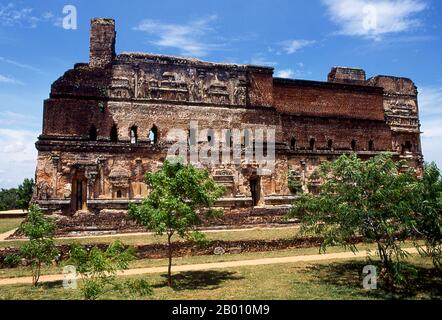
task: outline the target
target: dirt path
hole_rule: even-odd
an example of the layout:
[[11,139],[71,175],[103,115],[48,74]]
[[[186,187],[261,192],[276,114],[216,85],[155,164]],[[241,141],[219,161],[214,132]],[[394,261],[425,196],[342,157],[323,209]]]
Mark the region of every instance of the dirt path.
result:
[[[361,251],[355,254],[350,252],[316,255],[306,255],[287,257],[236,261],[213,263],[173,266],[173,272],[182,272],[208,270],[217,269],[234,268],[246,266],[254,266],[280,264],[284,264],[302,262],[308,262],[330,260],[341,260],[359,258],[364,258],[369,255],[369,251]],[[117,274],[121,276],[130,276],[147,274],[162,273],[167,272],[167,267],[155,267],[151,268],[143,268],[126,270]],[[0,286],[4,285],[25,284],[31,284],[33,278],[29,277],[22,277],[18,278],[0,279]],[[40,280],[42,282],[53,282],[63,280],[63,275],[49,275],[47,276],[42,276]],[[419,252],[414,248],[403,249],[410,254],[415,254]]]
[[0,241],[5,242],[7,242],[11,240],[6,240],[7,238],[11,236],[15,233],[17,229],[16,229],[9,231],[2,234],[0,234]]

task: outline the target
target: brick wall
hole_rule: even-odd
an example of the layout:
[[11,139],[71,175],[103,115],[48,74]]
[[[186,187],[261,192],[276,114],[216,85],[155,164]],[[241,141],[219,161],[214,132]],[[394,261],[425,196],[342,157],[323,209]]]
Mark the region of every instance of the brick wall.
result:
[[274,104],[279,112],[316,116],[342,117],[377,120],[384,120],[383,97],[382,89],[373,87],[356,86],[306,81],[276,79],[274,82]]
[[[285,140],[290,145],[293,138],[296,140],[296,149],[303,150],[310,150],[310,140],[315,138],[315,150],[330,150],[328,143],[332,140],[332,150],[352,150],[352,141],[356,141],[356,151],[391,151],[392,147],[391,140],[391,132],[389,126],[381,121],[344,119],[340,118],[326,118],[285,115],[282,119],[282,124]],[[373,142],[374,150],[369,150],[369,144],[370,140]]]

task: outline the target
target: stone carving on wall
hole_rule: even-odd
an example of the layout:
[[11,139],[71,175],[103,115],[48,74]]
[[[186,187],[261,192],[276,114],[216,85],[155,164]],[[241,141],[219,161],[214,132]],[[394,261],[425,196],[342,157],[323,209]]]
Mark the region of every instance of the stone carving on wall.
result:
[[71,198],[72,192],[72,184],[70,183],[66,183],[64,186],[63,191],[63,195],[65,199],[67,199]]
[[37,185],[37,194],[38,200],[46,200],[50,199],[53,193],[53,191],[52,189],[47,182],[43,182]]
[[218,104],[229,104],[230,102],[230,96],[228,92],[227,87],[224,83],[217,79],[211,83],[208,93],[210,97],[211,103]]
[[219,170],[215,171],[215,176],[233,176],[233,172],[231,170],[223,169],[221,170]]
[[130,172],[127,170],[123,168],[115,168],[113,169],[112,169],[109,175],[109,179],[110,183],[113,188],[124,189],[130,188],[129,187]]
[[114,78],[111,83],[109,89],[109,96],[112,98],[118,98],[129,99],[134,97],[133,90],[131,89],[130,80],[127,78]]
[[204,69],[189,69],[184,72],[178,70],[173,72],[169,71],[150,70],[139,68],[134,68],[133,73],[128,72],[124,72],[113,78],[109,87],[109,96],[112,98],[131,99],[131,98],[142,99],[168,101],[179,101],[200,102],[226,105],[230,104],[245,105],[247,100],[247,83],[246,76],[237,72],[224,73],[220,72],[208,72]]

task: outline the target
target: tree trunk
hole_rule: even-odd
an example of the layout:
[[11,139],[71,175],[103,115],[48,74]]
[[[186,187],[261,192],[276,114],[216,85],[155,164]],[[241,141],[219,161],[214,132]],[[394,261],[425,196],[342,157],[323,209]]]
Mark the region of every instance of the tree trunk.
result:
[[36,269],[33,276],[33,283],[34,287],[37,287],[39,280],[40,276],[41,264],[42,263],[38,262],[36,268]]
[[168,286],[171,287],[173,286],[172,279],[172,275],[171,271],[172,265],[172,246],[171,242],[172,234],[168,234],[168,257],[169,261],[168,268]]

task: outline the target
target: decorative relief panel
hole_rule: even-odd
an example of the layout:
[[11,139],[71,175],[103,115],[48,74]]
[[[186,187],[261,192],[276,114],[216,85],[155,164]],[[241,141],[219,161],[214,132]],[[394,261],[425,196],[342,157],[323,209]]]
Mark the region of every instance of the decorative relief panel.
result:
[[158,100],[175,102],[177,101],[181,102],[185,101],[199,103],[205,103],[221,105],[241,105],[245,106],[247,99],[247,77],[245,72],[231,71],[209,71],[203,68],[181,68],[169,66],[168,70],[160,70],[165,68],[158,68],[151,70],[146,67],[143,68],[139,67],[131,70],[127,68],[116,67],[114,70],[114,76],[108,90],[110,98]]

